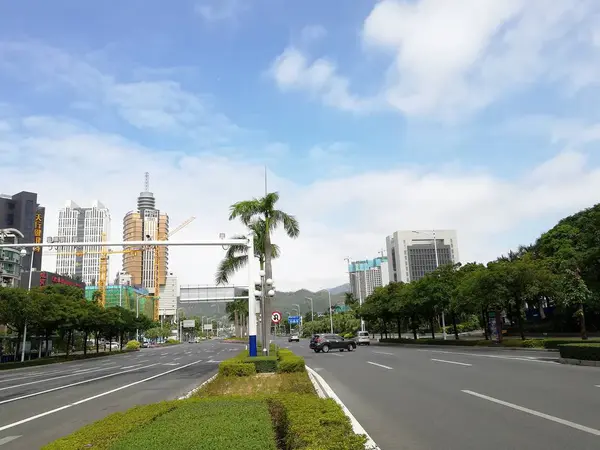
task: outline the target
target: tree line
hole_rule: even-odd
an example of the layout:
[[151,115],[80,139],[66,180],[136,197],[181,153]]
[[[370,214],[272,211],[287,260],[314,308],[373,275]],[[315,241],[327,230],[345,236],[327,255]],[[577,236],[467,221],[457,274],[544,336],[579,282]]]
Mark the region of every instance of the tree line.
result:
[[448,330],[458,339],[461,324],[475,320],[484,331],[487,340],[492,334],[502,341],[502,329],[512,326],[523,340],[527,331],[536,332],[569,332],[577,330],[583,339],[587,339],[588,331],[598,331],[600,327],[600,204],[561,220],[554,228],[539,237],[534,244],[510,252],[485,265],[476,263],[445,265],[411,283],[391,283],[374,291],[357,311],[360,316],[384,334],[397,330],[399,334],[404,330],[410,330],[416,340],[418,330],[424,327],[435,337],[435,331],[440,329],[440,317],[443,311],[448,321]]
[[111,342],[115,337],[119,340],[122,347],[128,338],[135,337],[136,330],[145,331],[156,325],[151,319],[142,314],[136,317],[136,313],[119,306],[104,308],[99,304],[99,292],[94,293],[93,301],[86,300],[82,289],[76,287],[60,285],[49,285],[29,290],[18,288],[0,288],[0,324],[5,324],[7,330],[4,339],[9,348],[5,348],[5,352],[14,353],[16,360],[21,351],[23,333],[27,330],[27,339],[36,343],[40,357],[42,348],[48,349],[50,341],[56,342],[68,354],[75,345],[77,336],[83,343],[83,351],[87,354],[88,340],[93,337],[96,352],[99,352],[99,341],[103,338]]

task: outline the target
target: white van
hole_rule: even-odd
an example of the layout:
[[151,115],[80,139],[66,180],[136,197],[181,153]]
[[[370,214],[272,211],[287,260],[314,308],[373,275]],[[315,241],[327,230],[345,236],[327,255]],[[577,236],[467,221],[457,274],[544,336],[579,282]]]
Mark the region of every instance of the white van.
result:
[[357,345],[370,345],[370,341],[369,332],[367,331],[358,331],[356,341]]

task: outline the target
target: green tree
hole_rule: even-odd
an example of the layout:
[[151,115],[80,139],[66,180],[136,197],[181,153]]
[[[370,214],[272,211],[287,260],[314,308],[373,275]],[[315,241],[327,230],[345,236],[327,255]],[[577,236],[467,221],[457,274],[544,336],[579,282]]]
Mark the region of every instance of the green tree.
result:
[[[273,246],[271,240],[271,234],[280,227],[282,226],[289,238],[298,238],[300,231],[298,222],[295,217],[275,208],[280,197],[277,192],[267,193],[264,197],[235,203],[230,208],[230,220],[240,219],[245,226],[250,226],[257,221],[263,221],[265,231],[263,240],[264,252],[264,268],[266,278],[273,278],[272,264],[273,254]],[[272,311],[271,302],[271,298],[267,296],[265,300],[265,306],[264,317],[271,318]],[[270,327],[266,327],[267,328],[266,337],[268,343],[270,339]]]

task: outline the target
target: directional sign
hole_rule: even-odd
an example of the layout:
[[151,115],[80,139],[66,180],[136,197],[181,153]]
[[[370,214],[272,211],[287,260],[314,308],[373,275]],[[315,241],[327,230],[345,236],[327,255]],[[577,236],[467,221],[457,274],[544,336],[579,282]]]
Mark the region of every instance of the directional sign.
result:
[[278,311],[274,311],[272,314],[272,322],[277,324],[278,323],[281,321],[281,313]]
[[288,319],[288,321],[290,325],[295,324],[299,324],[300,322],[300,316],[289,316]]

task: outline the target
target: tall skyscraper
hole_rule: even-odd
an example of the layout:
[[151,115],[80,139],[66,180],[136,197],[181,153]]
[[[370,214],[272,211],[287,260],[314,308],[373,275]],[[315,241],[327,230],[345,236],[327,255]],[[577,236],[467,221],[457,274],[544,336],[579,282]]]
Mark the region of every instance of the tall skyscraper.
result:
[[[108,208],[98,201],[94,201],[91,207],[82,208],[72,201],[68,201],[58,214],[58,228],[57,237],[65,242],[99,242],[104,239],[109,240],[110,234],[111,217]],[[82,246],[75,249],[66,249],[57,254],[56,265],[56,273],[79,279],[88,285],[96,285],[99,279],[101,251],[101,247]]]
[[[446,264],[459,262],[457,235],[456,230],[416,230],[414,231],[397,231],[386,238],[387,253],[389,260],[389,280],[395,282],[406,282],[417,281],[426,274],[435,270],[437,265],[441,266]],[[437,251],[437,262],[436,259],[436,249]]]
[[[169,231],[169,218],[167,214],[161,212],[157,209],[154,194],[149,191],[149,174],[145,173],[145,190],[141,192],[137,200],[137,211],[131,211],[126,214],[123,220],[123,241],[160,240],[167,239]],[[131,281],[134,286],[140,286],[145,288],[154,295],[155,249],[147,249],[139,252],[123,253],[123,271],[131,275]],[[168,248],[163,246],[158,248],[159,262],[159,290],[156,294],[160,295],[160,286],[165,284],[168,267]],[[134,247],[126,247],[125,250],[132,250]]]
[[[43,243],[45,212],[45,208],[40,206],[37,201],[37,194],[31,192],[23,191],[13,195],[0,194],[0,228],[14,228],[19,230],[25,237],[18,242],[29,243]],[[40,271],[41,269],[43,247],[36,247],[34,250],[34,257],[33,266],[35,270]],[[28,271],[31,263],[31,253],[29,252],[21,262],[22,266]]]
[[386,286],[389,282],[388,269],[388,261],[386,257],[378,257],[376,258],[349,262],[348,270],[351,292],[355,299],[364,301],[374,291],[376,287]]

